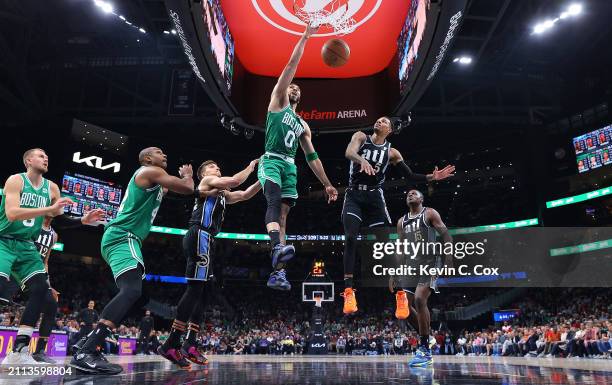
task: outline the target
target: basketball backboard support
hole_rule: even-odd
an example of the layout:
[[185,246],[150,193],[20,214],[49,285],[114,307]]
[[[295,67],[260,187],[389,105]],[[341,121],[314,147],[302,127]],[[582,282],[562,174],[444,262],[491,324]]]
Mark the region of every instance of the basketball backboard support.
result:
[[302,302],[316,302],[315,297],[320,295],[322,298],[322,302],[334,302],[334,282],[302,282]]

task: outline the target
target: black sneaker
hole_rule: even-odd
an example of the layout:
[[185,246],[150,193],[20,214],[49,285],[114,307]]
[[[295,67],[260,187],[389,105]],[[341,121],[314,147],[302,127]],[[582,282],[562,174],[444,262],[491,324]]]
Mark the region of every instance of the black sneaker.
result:
[[46,355],[44,351],[43,352],[35,353],[32,354],[32,358],[36,361],[42,364],[57,365],[58,363],[54,360]]
[[71,346],[71,351],[72,355],[76,355],[79,350],[81,350],[85,343],[87,339],[86,335],[85,337],[80,338],[75,344]]
[[110,363],[98,352],[93,353],[77,353],[68,365],[82,371],[95,374],[106,374],[113,375],[121,373],[123,369],[120,365]]

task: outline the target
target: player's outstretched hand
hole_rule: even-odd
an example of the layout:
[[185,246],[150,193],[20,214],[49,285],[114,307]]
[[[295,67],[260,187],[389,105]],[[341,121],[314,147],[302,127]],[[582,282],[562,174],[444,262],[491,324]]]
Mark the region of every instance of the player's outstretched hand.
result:
[[64,197],[60,197],[54,204],[50,206],[51,211],[50,216],[54,216],[53,217],[61,215],[64,213],[64,207],[69,206],[70,206],[74,203],[70,198]]
[[443,170],[438,170],[438,167],[436,166],[432,174],[433,174],[433,180],[441,180],[454,176],[455,166],[453,165],[449,165],[442,169]]
[[372,176],[376,174],[376,172],[369,162],[367,160],[363,159],[360,163],[360,172],[364,172],[368,175]]
[[330,203],[337,200],[338,196],[338,192],[337,192],[336,188],[331,185],[330,185],[325,188],[326,193],[328,196],[328,203]]
[[190,177],[192,178],[193,176],[193,170],[191,165],[189,164],[184,164],[186,165],[182,165],[179,169],[179,174],[181,178]]
[[318,25],[313,25],[310,23],[309,23],[306,28],[303,35],[305,38],[309,38],[318,31],[318,30],[320,26]]
[[253,172],[256,168],[258,164],[259,160],[259,158],[252,160],[249,165],[250,172]]
[[95,224],[93,223],[98,222],[104,220],[106,212],[102,209],[97,208],[89,211],[82,217],[81,222],[86,225]]

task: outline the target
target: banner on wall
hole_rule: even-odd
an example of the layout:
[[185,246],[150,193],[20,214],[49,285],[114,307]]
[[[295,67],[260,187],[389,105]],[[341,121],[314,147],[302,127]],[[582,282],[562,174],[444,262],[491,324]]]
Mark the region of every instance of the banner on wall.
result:
[[[46,350],[46,354],[51,357],[64,357],[67,355],[68,343],[68,335],[64,332],[54,331],[50,335]],[[11,329],[0,329],[0,358],[5,357],[8,352],[12,351],[17,333],[17,329]],[[31,353],[33,352],[36,346],[39,336],[38,331],[35,331],[32,336],[29,347]]]
[[134,338],[128,338],[120,337],[118,340],[118,354],[121,355],[131,355],[135,354],[136,348],[136,341],[138,341]]

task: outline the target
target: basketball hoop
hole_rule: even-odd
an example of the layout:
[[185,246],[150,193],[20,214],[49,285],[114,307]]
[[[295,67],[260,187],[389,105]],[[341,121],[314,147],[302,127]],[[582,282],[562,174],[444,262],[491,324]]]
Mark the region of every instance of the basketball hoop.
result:
[[323,296],[318,294],[317,293],[314,297],[315,304],[317,307],[321,307],[322,306]]
[[342,5],[340,0],[333,0],[324,7],[319,7],[322,2],[314,0],[294,0],[294,14],[302,21],[306,24],[315,27],[327,26],[332,29],[339,36],[351,33],[356,29],[356,21],[351,17],[346,16],[349,6],[349,1],[344,0]]

